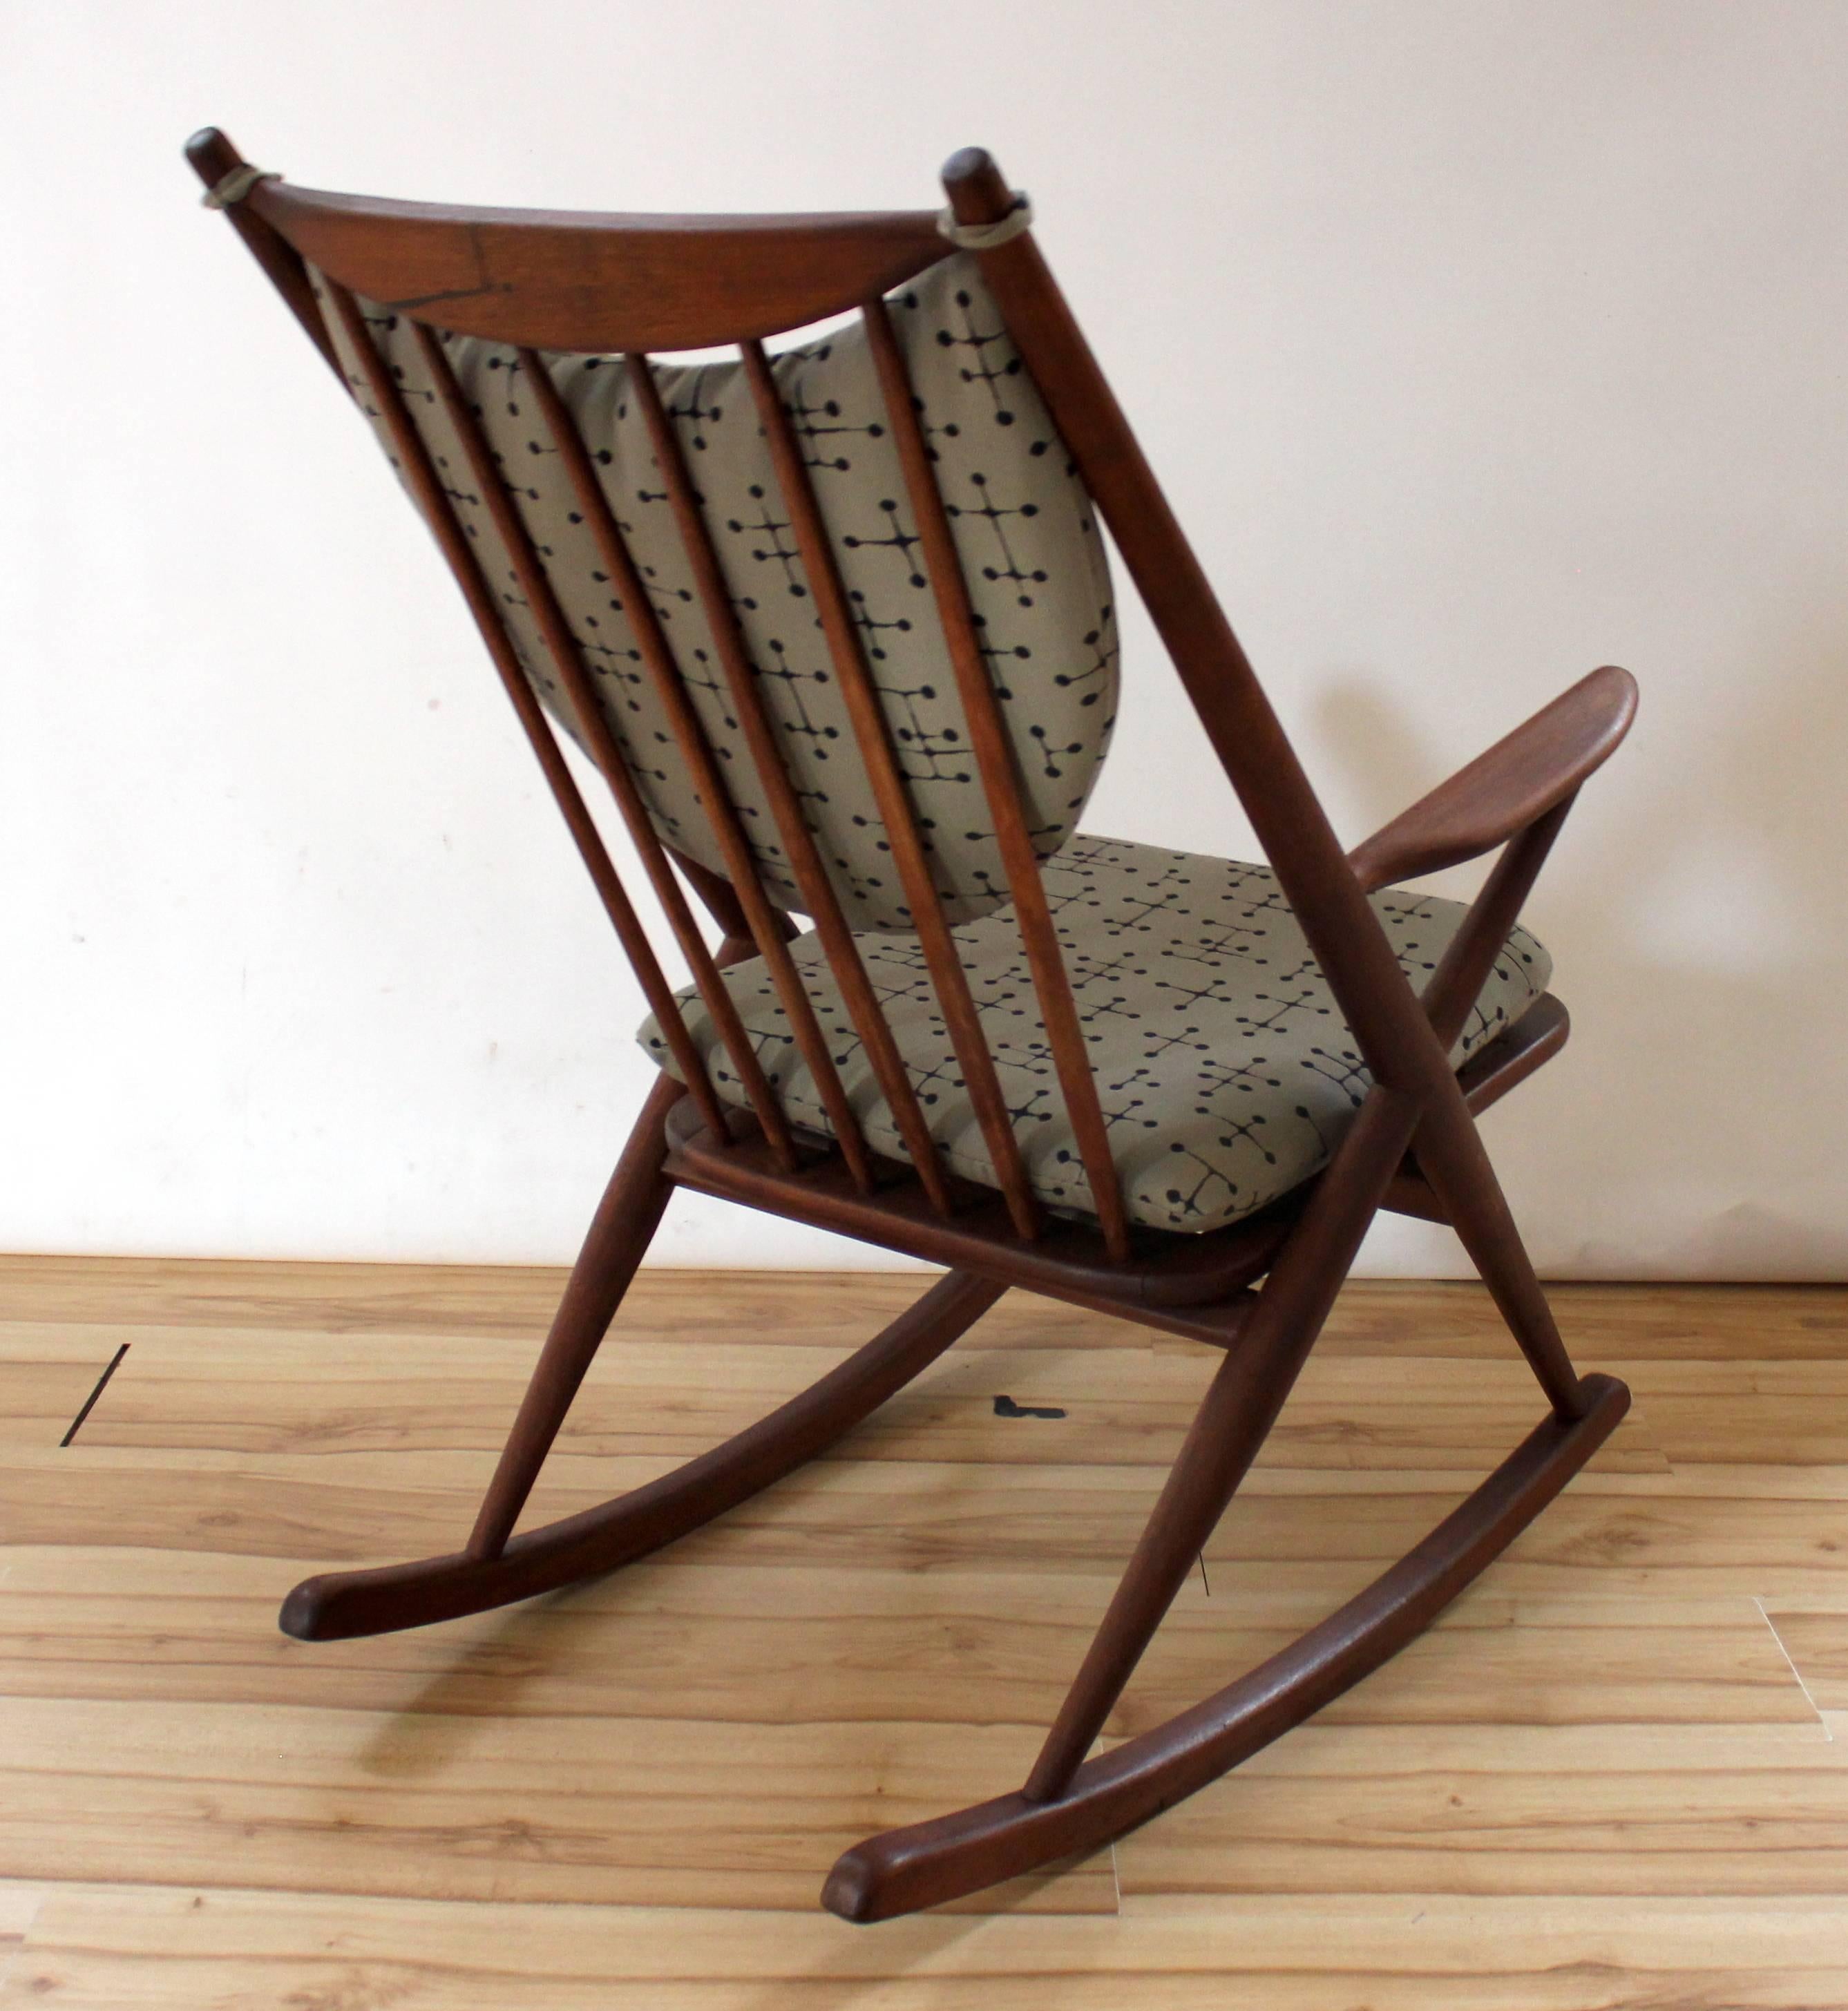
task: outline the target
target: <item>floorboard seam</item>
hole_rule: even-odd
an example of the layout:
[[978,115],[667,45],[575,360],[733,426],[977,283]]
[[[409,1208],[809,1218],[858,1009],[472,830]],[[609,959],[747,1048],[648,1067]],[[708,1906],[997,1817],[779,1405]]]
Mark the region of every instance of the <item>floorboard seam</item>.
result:
[[4,1991],[19,1964],[27,1952],[27,1945],[50,1894],[50,1888],[41,1889],[31,1904],[31,1910],[20,1929],[16,1943],[9,1952],[0,1952],[0,1991]]
[[1767,1611],[1762,1599],[1752,1595],[1754,1603],[1770,1632],[1800,1690],[1821,1724],[1825,1740],[1833,1743],[1833,1735],[1830,1729],[1827,1716],[1817,1704],[1802,1675]]

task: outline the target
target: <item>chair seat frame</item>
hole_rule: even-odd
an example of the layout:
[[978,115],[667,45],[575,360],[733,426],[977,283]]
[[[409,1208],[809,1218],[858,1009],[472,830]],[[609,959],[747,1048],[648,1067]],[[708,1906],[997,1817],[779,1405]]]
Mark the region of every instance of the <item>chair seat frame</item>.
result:
[[[369,1635],[474,1614],[614,1570],[671,1544],[821,1454],[935,1361],[1013,1287],[1186,1336],[1223,1351],[1145,1529],[1027,1780],[1016,1792],[860,1842],[827,1875],[823,1903],[849,1920],[875,1921],[963,1896],[1109,1842],[1235,1765],[1374,1670],[1427,1625],[1546,1506],[1618,1425],[1629,1400],[1621,1382],[1575,1372],[1476,1128],[1476,1116],[1560,1051],[1568,1030],[1564,1008],[1548,995],[1458,1072],[1448,1056],[1582,785],[1623,739],[1636,707],[1627,672],[1597,670],[1351,852],[1344,852],[1028,229],[1005,229],[1019,201],[988,155],[968,149],[944,170],[951,212],[1091,493],[1362,1052],[1372,1085],[1326,1169],[1265,1213],[1195,1237],[1134,1228],[1116,1187],[1024,827],[990,792],[1044,1016],[1097,1205],[1097,1223],[1047,1220],[1004,1151],[995,1193],[943,1176],[922,1134],[910,1166],[878,1161],[844,1119],[831,1140],[803,1135],[744,1069],[749,1112],[717,1098],[395,386],[365,329],[356,294],[409,318],[543,626],[561,679],[709,1005],[723,1005],[721,970],[756,955],[774,968],[792,927],[742,869],[722,877],[661,844],[586,694],[572,642],[441,354],[439,330],[546,348],[633,354],[739,340],[843,677],[854,660],[760,340],[856,305],[864,315],[929,553],[945,632],[988,777],[1006,767],[980,658],[883,311],[882,295],[949,252],[933,212],[807,218],[634,218],[467,210],[325,194],[254,174],[219,131],[189,142],[188,159],[347,390],[384,418],[407,480],[434,529],[680,1068],[650,1094],[596,1212],[467,1543],[452,1555],[310,1578],[287,1596],[280,1625],[307,1641]],[[1093,1756],[1109,1712],[1278,1417],[1376,1213],[1385,1208],[1451,1226],[1488,1287],[1549,1405],[1530,1435],[1418,1546],[1293,1645],[1169,1721]],[[721,1446],[601,1507],[516,1534],[532,1483],[678,1187],[943,1264],[948,1273],[885,1330],[805,1391]],[[1494,852],[1496,863],[1422,995],[1407,984],[1366,896],[1395,882]],[[697,510],[658,411],[658,456],[697,560]],[[906,822],[873,729],[861,748],[896,842]],[[319,311],[312,267],[364,361],[352,383]],[[579,490],[613,567],[626,562],[589,478]],[[919,927],[931,948],[920,856],[895,841],[898,865],[924,895]],[[707,907],[722,940],[708,950],[682,886]],[[577,475],[589,468],[554,404],[547,414]],[[828,939],[825,887],[815,887],[810,910]],[[903,1076],[881,1076],[903,1124]]]

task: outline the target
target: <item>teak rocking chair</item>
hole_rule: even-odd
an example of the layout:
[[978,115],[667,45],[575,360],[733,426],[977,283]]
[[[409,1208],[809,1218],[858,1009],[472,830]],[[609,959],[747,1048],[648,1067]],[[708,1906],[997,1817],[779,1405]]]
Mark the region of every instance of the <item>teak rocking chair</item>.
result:
[[[1477,1132],[1475,1116],[1561,1048],[1568,1024],[1518,914],[1581,785],[1625,737],[1636,700],[1625,671],[1599,669],[1352,851],[1344,852],[1038,247],[1025,204],[979,150],[948,162],[945,212],[716,218],[450,208],[312,191],[256,170],[209,129],[187,148],[198,175],[379,436],[454,574],[652,1009],[643,1038],[664,1070],[614,1170],[466,1546],[448,1557],[311,1578],[288,1596],[280,1624],[304,1640],[383,1632],[490,1608],[627,1564],[704,1524],[827,1448],[932,1361],[1013,1286],[1197,1339],[1224,1351],[1141,1541],[1027,1781],[1016,1792],[859,1843],[828,1874],[824,1903],[863,1922],[944,1902],[1114,1838],[1236,1764],[1383,1664],[1499,1554],[1612,1432],[1629,1401],[1618,1380],[1575,1372]],[[1275,1422],[1377,1209],[1452,1225],[1540,1383],[1550,1411],[1483,1485],[1373,1585],[1262,1665],[1163,1725],[1087,1756],[1178,1589]],[[515,1535],[535,1476],[677,1185],[947,1266],[913,1308],[801,1395],[718,1448],[603,1507]],[[1116,634],[1095,504],[1270,863],[1262,868],[1073,835],[1115,711]],[[676,994],[586,810],[548,714],[600,769],[694,981]],[[1383,890],[1494,851],[1500,855],[1471,906]],[[725,345],[741,360],[663,368],[650,354]],[[773,357],[764,339],[857,315]],[[687,893],[709,909],[722,940],[708,947]]]

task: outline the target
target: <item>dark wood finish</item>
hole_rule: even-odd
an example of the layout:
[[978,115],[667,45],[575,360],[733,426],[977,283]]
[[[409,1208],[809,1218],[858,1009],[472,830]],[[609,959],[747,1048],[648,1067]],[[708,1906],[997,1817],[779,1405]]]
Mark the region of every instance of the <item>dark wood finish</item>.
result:
[[[1042,1227],[1039,1204],[1033,1194],[1013,1121],[961,963],[952,949],[947,956],[939,946],[932,956],[933,973],[942,972],[935,992],[999,1187],[1015,1226],[1022,1235],[1035,1236]],[[863,310],[891,418],[893,395],[892,362],[887,352],[895,347],[882,301]],[[911,443],[918,436],[907,376],[899,359],[896,379],[907,427],[895,432],[908,484],[912,481]],[[944,566],[943,557],[933,540],[927,539],[924,564],[934,585]],[[952,552],[948,557],[946,575],[962,584],[961,570]],[[940,923],[941,917],[933,902],[924,912]],[[937,497],[935,481],[930,481],[930,495]]]
[[680,1015],[675,998],[522,669],[495,597],[400,391],[350,293],[330,280],[325,286],[329,301],[359,361],[366,390],[383,418],[402,472],[457,580],[568,828],[686,1084],[716,1131],[724,1127],[724,1110]]
[[580,510],[630,624],[644,664],[725,861],[729,878],[711,874],[676,854],[680,869],[730,934],[748,935],[767,969],[800,1052],[817,1083],[835,1070],[815,1010],[787,945],[794,931],[786,917],[771,904],[761,884],[752,850],[701,723],[685,690],[662,627],[579,432],[542,359],[528,348],[519,357],[536,393],[548,432],[567,469]]
[[[859,635],[814,495],[808,469],[760,344],[749,340],[741,347],[745,370],[768,444],[778,490],[789,518],[806,578],[893,858],[934,974],[952,965],[962,977],[938,904],[878,696],[867,671]],[[892,1080],[880,1077],[909,1155],[933,1201],[947,1214],[948,1181],[935,1141],[894,1042],[890,1047]],[[890,1041],[885,1017],[868,992],[881,1034]]]
[[471,1533],[466,1552],[479,1559],[501,1554],[559,1429],[657,1229],[674,1186],[664,1175],[667,1112],[685,1094],[678,1084],[663,1075],[649,1096],[591,1223]]
[[1223,1345],[1244,1316],[1243,1283],[1263,1274],[1296,1212],[1288,1206],[1228,1226],[1209,1237],[1150,1237],[1153,1249],[1145,1265],[1125,1266],[1109,1259],[1095,1226],[1052,1219],[1031,1242],[1013,1235],[1002,1198],[986,1191],[948,1221],[936,1215],[914,1184],[868,1196],[856,1192],[842,1167],[824,1160],[793,1178],[782,1173],[765,1148],[746,1135],[727,1150],[709,1139],[690,1106],[682,1104],[669,1114],[668,1167],[675,1180],[691,1189],[934,1262]]
[[845,1919],[866,1924],[961,1897],[1119,1838],[1252,1756],[1376,1669],[1424,1629],[1544,1510],[1617,1427],[1629,1404],[1623,1384],[1601,1374],[1587,1378],[1593,1401],[1583,1419],[1545,1418],[1491,1476],[1401,1560],[1357,1596],[1258,1668],[1161,1726],[1127,1740],[1079,1768],[1059,1800],[1036,1803],[1017,1792],[942,1818],[881,1833],[842,1854],[824,1886],[823,1902]]
[[493,1557],[465,1552],[380,1569],[322,1575],[304,1581],[288,1596],[280,1618],[283,1631],[302,1639],[331,1639],[395,1631],[495,1607],[611,1571],[651,1554],[761,1491],[825,1450],[928,1367],[996,1301],[1003,1287],[954,1272],[937,1282],[885,1330],[803,1392],[718,1447],[609,1503],[514,1537]]
[[576,352],[636,352],[700,348],[779,333],[842,311],[915,276],[950,253],[930,212],[806,216],[650,216],[496,209],[383,201],[267,182],[240,205],[293,247],[301,258],[355,294],[443,328],[522,346]]
[[1056,1799],[1068,1786],[1184,1581],[1271,1429],[1323,1324],[1393,1170],[1399,1163],[1419,1121],[1416,1102],[1401,1092],[1376,1087],[1319,1181],[1301,1222],[1279,1251],[1241,1334],[1210,1385],[1116,1593],[1022,1792],[1031,1802]]
[[1504,950],[1526,899],[1574,800],[1569,796],[1546,810],[1502,852],[1488,879],[1425,989],[1421,1001],[1437,1040],[1447,1049],[1462,1036],[1475,1002]]
[[729,991],[722,980],[600,704],[578,644],[472,407],[461,390],[440,340],[427,326],[413,323],[414,340],[441,408],[461,443],[472,475],[546,646],[585,743],[611,791],[630,838],[764,1133],[785,1165],[792,1171],[798,1163],[790,1130]]
[[1471,1113],[1479,1115],[1558,1054],[1570,1038],[1570,1018],[1564,1002],[1551,992],[1542,995],[1515,1023],[1480,1048],[1458,1072]]
[[1605,666],[1591,673],[1366,841],[1348,856],[1356,877],[1368,892],[1470,860],[1509,841],[1572,796],[1622,743],[1634,718],[1638,695],[1633,677],[1618,667]]
[[[985,277],[1164,641],[1199,720],[1248,815],[1375,1080],[1427,1098],[1457,1094],[1446,1052],[1404,981],[1390,948],[1303,769],[1078,326],[1028,230],[978,255]],[[944,174],[955,215],[969,224],[992,224],[1009,213],[1015,198],[990,157],[974,148],[953,156]]]
[[[1409,1090],[1430,1087],[1430,1034],[1315,793],[1089,347],[1028,230],[979,255],[983,275],[1163,639],[1205,734],[1240,799],[1376,1080]],[[954,156],[944,171],[952,211],[963,224],[992,225],[1010,212],[1015,198],[990,157],[974,148]]]
[[[1561,1416],[1579,1415],[1586,1401],[1459,1084],[1458,1094],[1432,1099],[1419,1131],[1421,1166],[1445,1213],[1485,1280],[1544,1390]],[[1569,794],[1550,805],[1504,849],[1469,914],[1426,988],[1423,1001],[1437,1039],[1447,1047],[1456,1038],[1569,811],[1575,796]]]
[[[466,1546],[468,1554],[481,1558],[499,1556],[508,1538],[584,1377],[660,1223],[674,1184],[664,1169],[668,1148],[667,1116],[678,1102],[693,1103],[681,1084],[664,1074],[650,1093],[595,1214]],[[728,933],[716,956],[720,968],[750,956],[751,941]]]
[[862,311],[916,520],[948,654],[952,665],[1055,1069],[1109,1254],[1120,1261],[1129,1255],[1128,1224],[1098,1091],[1028,825],[1017,764],[976,632],[971,603],[913,401],[909,376],[883,301],[873,301]]
[[[670,847],[678,869],[728,936],[749,945],[755,938],[741,890],[725,876]],[[770,927],[782,942],[792,941],[798,933],[791,917],[779,909],[771,909]]]
[[[881,704],[865,660],[861,639],[814,497],[808,468],[760,346],[747,342],[742,351],[746,372],[767,442],[779,493],[789,518],[806,576],[896,870],[958,1057],[967,1068],[977,1052],[988,1060],[967,980],[934,881]],[[939,1172],[938,1155],[908,1081],[903,1084],[906,1139],[914,1166]],[[1036,1233],[1039,1222],[1022,1173],[1005,1191],[1020,1198],[1016,1219],[1024,1234]],[[1017,1149],[998,1163],[1012,1171],[1020,1161]],[[910,1126],[921,1134],[921,1146],[911,1144]]]
[[[821,941],[849,1013],[896,1113],[910,1091],[903,1066],[781,756],[685,459],[646,355],[628,358],[632,393],[642,411],[735,713],[770,807],[792,873]],[[831,1060],[824,1053],[816,1081],[831,1127],[857,1185],[868,1191],[874,1184],[871,1155]],[[932,1199],[941,1212],[948,1212],[948,1195],[940,1191]],[[938,1178],[934,1151],[921,1176]]]
[[[835,1079],[830,1141],[724,1108],[696,1065],[687,1094],[664,1082],[618,1166],[485,1503],[470,1550],[307,1582],[290,1596],[283,1623],[321,1639],[426,1623],[614,1569],[702,1524],[828,1444],[935,1357],[1009,1285],[1212,1343],[1224,1352],[1156,1507],[1023,1791],[867,1841],[840,1860],[825,1903],[852,1920],[883,1919],[1093,1847],[1163,1808],[1306,1717],[1403,1646],[1525,1525],[1615,1428],[1628,1400],[1621,1385],[1572,1365],[1491,1166],[1474,1118],[1561,1048],[1568,1030],[1558,1002],[1546,998],[1458,1071],[1448,1056],[1579,789],[1627,731],[1636,699],[1628,674],[1607,667],[1345,854],[1029,230],[975,254],[1358,1044],[1373,1081],[1327,1169],[1260,1215],[1192,1238],[1131,1227],[1106,1151],[1101,1113],[1023,816],[1019,786],[881,294],[946,254],[928,213],[881,217],[696,219],[525,215],[377,202],[263,183],[233,213],[233,223],[313,334],[304,259],[367,361],[365,390],[383,414],[681,1067],[689,1038],[347,287],[392,304],[424,330],[422,349],[440,361],[429,329],[490,334],[519,347],[599,549],[636,623],[729,877],[674,855],[725,936],[717,964],[755,945],[786,991],[789,924],[760,883],[750,844],[540,349],[622,348],[735,709],[807,913],[908,1141],[910,1168],[876,1166]],[[906,1100],[911,1091],[851,934],[802,817],[646,352],[679,342],[740,345],[920,941],[959,1041],[983,1046],[824,530],[760,339],[856,304],[863,314],[1038,990],[1041,1009],[1096,1198],[1096,1223],[1045,1219],[1033,1201],[988,1056],[968,1074],[1002,1191],[973,1193],[946,1178]],[[1189,1568],[1274,1425],[1369,1223],[1382,1207],[1454,1224],[1551,1404],[1551,1415],[1458,1511],[1379,1581],[1289,1649],[1194,1708],[1096,1760],[1086,1756]],[[668,1477],[586,1514],[518,1536],[509,1533],[621,1293],[675,1184],[945,1264],[952,1273],[891,1329],[764,1422]],[[1366,898],[1394,880],[1502,849],[1423,995],[1414,994]],[[574,710],[587,722],[583,671],[532,549],[507,538]],[[992,223],[1015,206],[994,163],[974,151],[945,173],[954,215]],[[201,175],[237,162],[222,135],[194,142]],[[614,735],[589,734],[623,801]],[[713,972],[669,903],[696,978]],[[637,838],[651,870],[667,869],[668,849]]]
[[[345,375],[320,313],[304,262],[293,245],[261,216],[246,198],[223,212],[344,387]],[[208,190],[217,187],[233,170],[247,165],[226,137],[213,127],[196,133],[186,145],[185,155]]]

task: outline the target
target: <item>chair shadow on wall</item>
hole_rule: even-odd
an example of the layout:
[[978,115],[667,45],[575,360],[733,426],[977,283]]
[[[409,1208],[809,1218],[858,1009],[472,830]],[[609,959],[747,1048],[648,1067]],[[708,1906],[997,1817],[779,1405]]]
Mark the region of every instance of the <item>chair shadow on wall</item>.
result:
[[[1842,792],[1842,749],[1848,745],[1848,630],[1772,639],[1739,666],[1733,709],[1672,747],[1661,725],[1661,705],[1643,704],[1633,753],[1655,786],[1599,797],[1600,845],[1585,828],[1566,836],[1535,909],[1536,932],[1559,949],[1558,991],[1580,1013],[1579,1070],[1601,1069],[1601,1095],[1587,1097],[1585,1073],[1553,1081],[1556,1109],[1572,1111],[1573,1180],[1594,1191],[1615,1166],[1625,1185],[1598,1217],[1632,1222],[1635,1195],[1718,1159],[1736,1164],[1742,1194],[1811,1176],[1761,1091],[1766,1054],[1784,1050],[1772,1081],[1804,1066],[1789,1047],[1808,1037],[1825,1052],[1839,1046],[1827,1025],[1848,984],[1848,913],[1839,858],[1821,838]],[[1824,1243],[1816,1225],[1768,1202],[1739,1201],[1690,1231],[1658,1230],[1652,1247],[1591,1239],[1536,1253],[1555,1270],[1586,1278],[1709,1278],[1777,1281],[1839,1276],[1848,1270],[1848,1228]],[[1405,679],[1348,672],[1328,683],[1312,711],[1312,728],[1362,822],[1390,815],[1451,765],[1405,703]],[[1515,1187],[1533,1192],[1544,1131],[1508,1128],[1498,1144]],[[1646,692],[1661,692],[1673,669],[1643,664]],[[1839,1101],[1848,1087],[1839,1077],[1816,1093]],[[1469,869],[1434,883],[1454,894]],[[1522,709],[1513,692],[1504,710],[1511,719]]]

